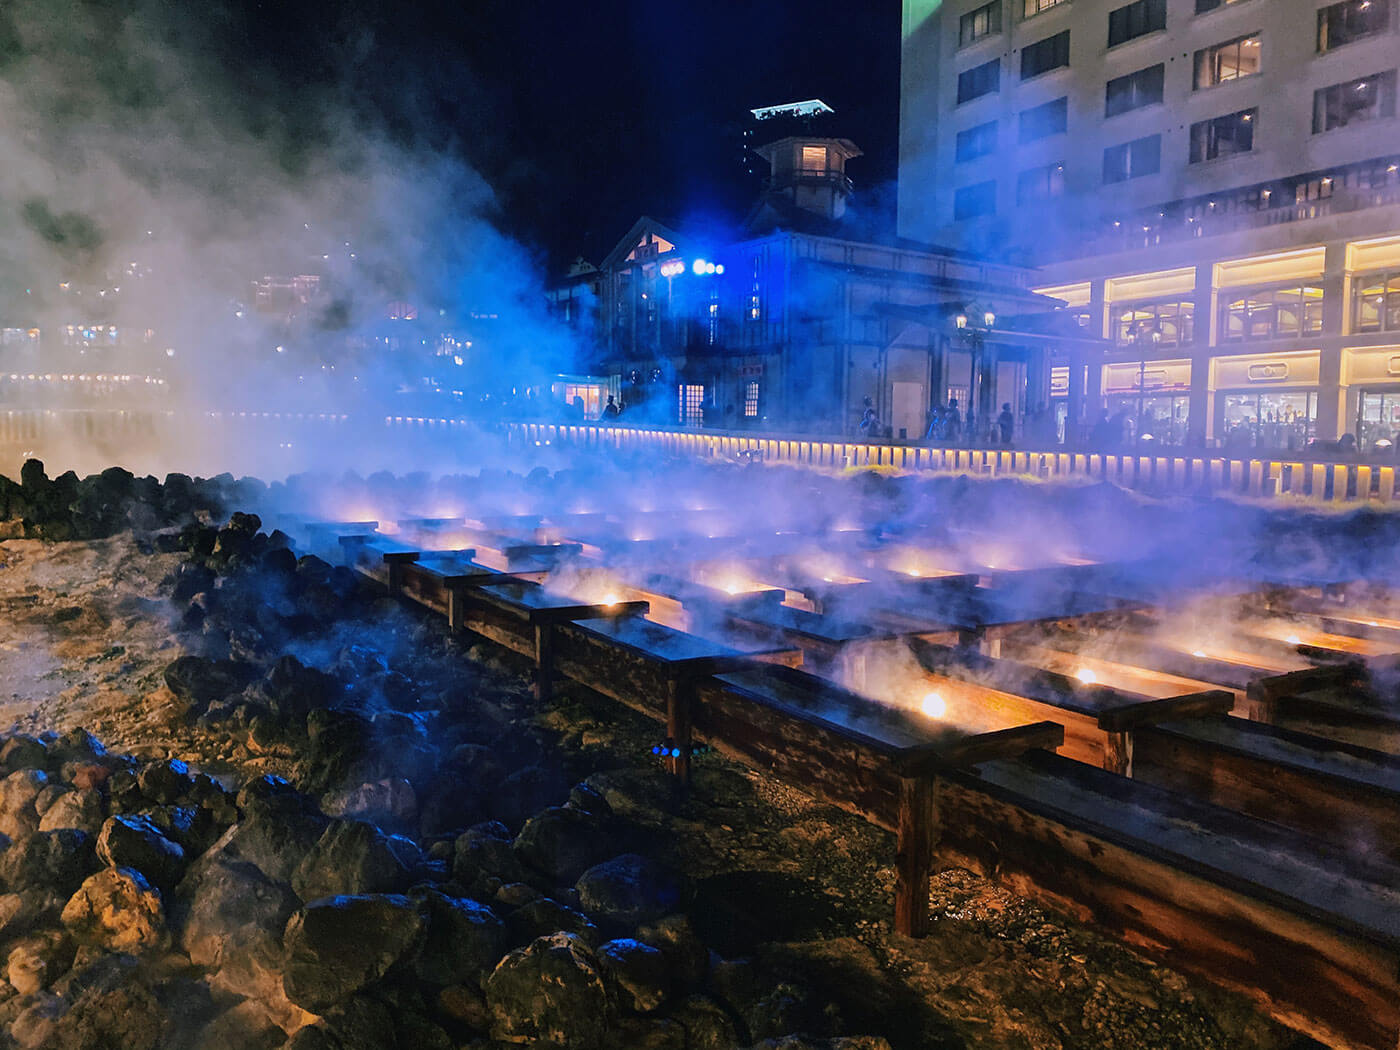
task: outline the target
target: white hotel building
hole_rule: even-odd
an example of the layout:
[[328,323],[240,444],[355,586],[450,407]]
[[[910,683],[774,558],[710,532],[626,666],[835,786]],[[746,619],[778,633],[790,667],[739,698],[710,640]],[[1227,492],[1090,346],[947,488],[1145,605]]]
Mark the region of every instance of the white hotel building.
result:
[[1123,413],[1157,441],[1284,449],[1351,432],[1365,449],[1400,437],[1400,121],[1395,112],[1400,61],[1400,0],[904,0],[899,233],[916,240],[1003,252],[1041,267],[1039,291],[1062,299],[1101,346],[1058,351],[1048,393],[1083,430],[1104,409]]

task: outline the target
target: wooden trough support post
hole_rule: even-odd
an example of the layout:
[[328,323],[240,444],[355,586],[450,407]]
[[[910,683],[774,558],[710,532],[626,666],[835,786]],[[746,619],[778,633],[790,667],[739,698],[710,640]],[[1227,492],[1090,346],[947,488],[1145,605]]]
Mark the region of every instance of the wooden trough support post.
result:
[[1131,778],[1133,774],[1134,729],[1154,725],[1167,721],[1228,715],[1234,703],[1234,695],[1227,690],[1215,689],[1200,692],[1130,704],[1105,711],[1097,719],[1098,728],[1105,732],[1103,766],[1106,771]]
[[552,688],[554,676],[554,651],[553,624],[545,620],[537,620],[534,625],[534,633],[536,666],[532,688],[532,696],[538,701],[549,701],[552,697]]
[[387,584],[388,594],[392,597],[397,597],[401,595],[403,587],[404,566],[418,561],[421,553],[417,551],[395,551],[383,554],[383,561],[387,570]]
[[895,930],[900,935],[917,938],[927,936],[930,926],[929,903],[929,881],[933,871],[935,847],[939,836],[938,817],[936,805],[936,778],[930,774],[900,778],[897,823],[895,908]]
[[696,691],[694,677],[675,675],[667,681],[666,735],[671,750],[665,759],[666,770],[675,778],[678,787],[683,793],[690,785],[693,712]]

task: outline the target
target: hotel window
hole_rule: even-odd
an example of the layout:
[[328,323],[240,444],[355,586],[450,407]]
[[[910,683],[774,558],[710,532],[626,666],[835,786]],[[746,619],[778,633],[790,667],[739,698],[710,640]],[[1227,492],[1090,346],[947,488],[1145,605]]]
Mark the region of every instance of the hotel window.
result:
[[997,142],[997,121],[992,121],[958,132],[956,137],[955,156],[956,162],[964,162],[984,156],[995,151]]
[[824,146],[803,145],[801,149],[800,162],[802,171],[806,172],[823,173],[827,172],[827,150]]
[[703,409],[705,386],[696,384],[679,385],[679,420],[682,425],[701,425],[703,421]]
[[1067,97],[1062,97],[1023,111],[1019,114],[1018,141],[1023,144],[1056,134],[1064,133],[1067,128]]
[[1392,70],[1314,91],[1313,133],[1316,134],[1356,123],[1395,116],[1396,72]]
[[1229,290],[1229,298],[1222,302],[1220,322],[1220,342],[1254,341],[1317,334],[1323,330],[1323,289],[1315,286],[1292,287],[1256,290]]
[[1103,181],[1108,184],[1157,173],[1160,169],[1160,135],[1153,135],[1109,148],[1104,151],[1103,168]]
[[1166,0],[1137,0],[1135,2],[1111,11],[1109,15],[1108,44],[1110,48],[1151,32],[1164,29],[1166,21]]
[[1001,0],[993,1],[961,16],[959,22],[959,46],[965,46],[990,35],[1000,33],[1002,28]]
[[1260,73],[1261,42],[1258,34],[1249,34],[1194,52],[1193,89],[1197,90]]
[[1196,0],[1195,7],[1195,14],[1200,15],[1216,9],[1240,1],[1238,0]]
[[1121,346],[1152,346],[1169,347],[1189,345],[1194,341],[1194,302],[1190,300],[1168,300],[1170,301],[1115,304],[1111,307],[1111,323],[1116,343]]
[[1400,271],[1362,276],[1353,278],[1354,314],[1353,328],[1354,332],[1400,331]]
[[1217,394],[1221,438],[1226,448],[1253,448],[1301,450],[1314,435],[1318,397],[1314,392],[1274,392],[1237,391]]
[[1320,54],[1360,39],[1382,32],[1387,28],[1389,20],[1389,0],[1344,0],[1318,10],[1317,31],[1317,49]]
[[1052,164],[1019,172],[1017,180],[1017,203],[1021,204],[1061,196],[1064,191],[1064,164]]
[[958,75],[957,90],[957,103],[961,104],[994,92],[999,90],[1000,59],[994,59],[988,62],[964,71]]
[[961,220],[994,214],[996,201],[996,180],[990,180],[957,189],[954,198],[954,220]]
[[1069,53],[1070,31],[1066,30],[1022,48],[1020,77],[1023,81],[1057,68],[1069,66]]
[[1038,14],[1067,2],[1069,0],[1024,0],[1023,18],[1028,19]]
[[1164,64],[1159,64],[1107,81],[1106,88],[1105,116],[1113,116],[1149,105],[1162,102],[1164,85]]
[[1190,130],[1189,162],[1193,164],[1252,151],[1257,109],[1253,108],[1192,124]]
[[749,418],[757,418],[759,413],[759,383],[755,381],[745,382],[744,391],[744,417]]

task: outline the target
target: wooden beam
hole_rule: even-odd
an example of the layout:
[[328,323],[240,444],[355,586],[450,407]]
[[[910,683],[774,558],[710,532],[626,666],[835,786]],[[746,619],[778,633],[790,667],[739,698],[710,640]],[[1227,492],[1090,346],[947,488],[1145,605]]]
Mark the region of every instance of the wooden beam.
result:
[[1234,706],[1234,695],[1226,690],[1208,690],[1200,692],[1125,705],[1105,711],[1098,718],[1098,726],[1106,731],[1115,732],[1129,730],[1135,727],[1182,719],[1228,714]]
[[895,928],[897,933],[909,937],[924,937],[929,932],[929,882],[932,872],[935,846],[938,839],[938,818],[935,805],[935,780],[930,776],[913,776],[900,779],[897,821],[896,883],[895,894]]
[[906,778],[931,775],[935,770],[970,766],[990,759],[1013,757],[1032,749],[1056,750],[1065,740],[1064,726],[1052,721],[1041,721],[1032,724],[972,735],[951,741],[940,741],[901,750],[893,765],[899,774]]
[[666,733],[673,751],[666,758],[667,769],[677,780],[682,788],[688,788],[690,782],[693,710],[695,695],[695,683],[692,678],[673,677],[667,682],[666,713]]

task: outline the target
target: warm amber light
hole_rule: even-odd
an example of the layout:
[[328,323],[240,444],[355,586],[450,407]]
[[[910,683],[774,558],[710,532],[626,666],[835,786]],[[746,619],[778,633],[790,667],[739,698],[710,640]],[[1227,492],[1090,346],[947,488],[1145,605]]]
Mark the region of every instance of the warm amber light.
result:
[[1085,684],[1095,684],[1097,681],[1097,676],[1092,669],[1085,667],[1081,667],[1075,673],[1075,677],[1081,682]]
[[946,703],[938,692],[930,692],[923,697],[921,708],[923,714],[932,718],[942,718],[946,713]]

